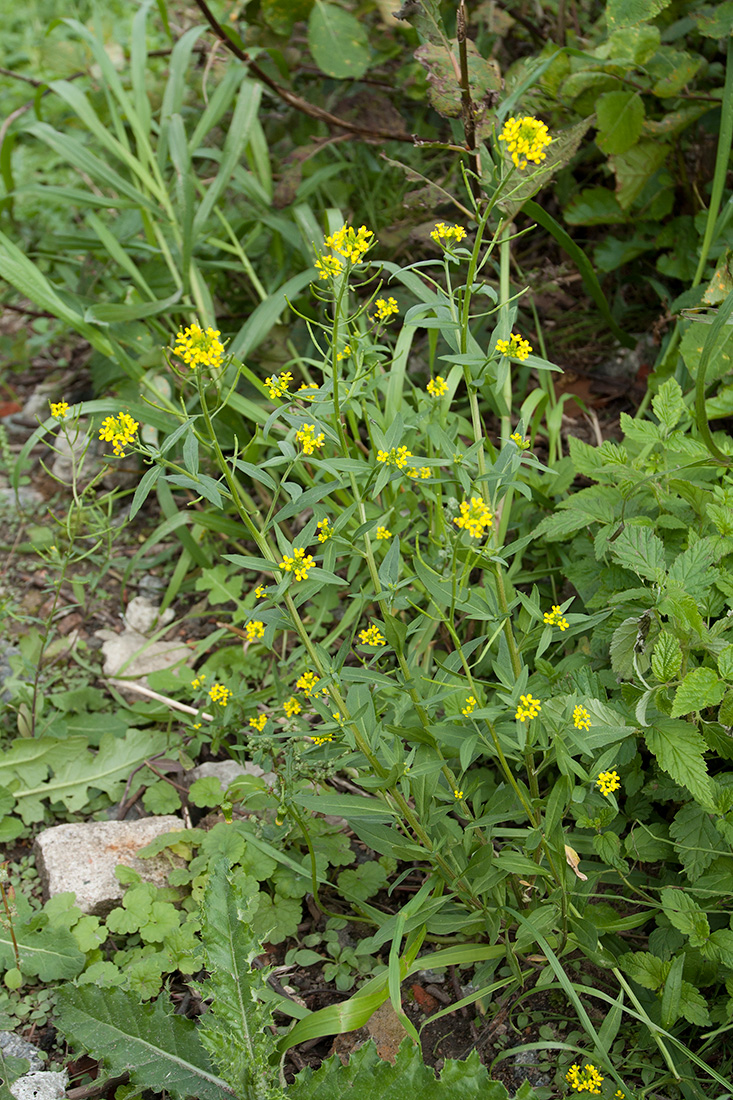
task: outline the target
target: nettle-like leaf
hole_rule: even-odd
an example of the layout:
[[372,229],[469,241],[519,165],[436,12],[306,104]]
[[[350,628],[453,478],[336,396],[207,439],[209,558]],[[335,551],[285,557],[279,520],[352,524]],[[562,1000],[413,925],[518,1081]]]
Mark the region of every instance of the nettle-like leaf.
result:
[[612,555],[618,563],[634,572],[639,576],[654,582],[660,582],[666,571],[664,545],[651,527],[627,524],[611,546]]
[[652,670],[656,678],[663,683],[676,679],[681,669],[683,656],[679,640],[670,632],[662,631],[656,641],[651,661]]
[[729,850],[718,833],[709,814],[695,803],[688,803],[678,811],[670,828],[670,835],[674,841],[677,854],[685,868],[686,873],[691,882],[695,882],[711,864],[717,855],[724,855]]
[[687,936],[691,947],[700,947],[704,945],[710,936],[710,927],[705,913],[694,899],[680,890],[673,888],[664,888],[661,893],[661,901],[665,913],[674,927]]
[[670,378],[660,386],[658,393],[652,399],[652,405],[654,412],[664,427],[669,431],[673,430],[687,410],[679,383],[675,379]]
[[658,718],[644,733],[647,745],[661,767],[677,783],[686,787],[702,806],[712,806],[714,802],[714,788],[708,773],[703,754],[707,746],[697,729],[689,723],[676,719]]
[[79,988],[67,984],[58,991],[57,1025],[71,1044],[88,1052],[103,1063],[110,1077],[129,1072],[132,1083],[157,1092],[165,1092],[180,1100],[191,1097],[201,1100],[230,1100],[234,1094],[226,1082],[213,1071],[209,1058],[198,1036],[193,1021],[174,1013],[167,996],[162,996],[151,1005],[140,1005],[137,995],[116,989],[102,989],[89,985]]
[[[422,1100],[507,1100],[509,1095],[501,1082],[491,1081],[475,1050],[465,1061],[446,1060],[439,1079],[423,1061],[420,1051],[410,1040],[404,1040],[393,1064],[379,1058],[374,1042],[370,1041],[352,1054],[346,1067],[336,1054],[323,1063],[316,1072],[306,1069],[299,1073],[288,1090],[288,1100],[345,1100],[372,1100],[376,1097],[403,1098],[419,1095]],[[521,1093],[523,1100],[536,1100],[536,1093],[525,1085]]]
[[648,952],[634,952],[625,954],[619,957],[618,962],[619,967],[634,981],[645,988],[655,991],[661,987],[666,977],[664,961],[656,956]]
[[670,717],[675,718],[701,710],[707,707],[716,705],[720,703],[725,693],[725,685],[718,677],[713,669],[701,667],[690,670],[676,690]]

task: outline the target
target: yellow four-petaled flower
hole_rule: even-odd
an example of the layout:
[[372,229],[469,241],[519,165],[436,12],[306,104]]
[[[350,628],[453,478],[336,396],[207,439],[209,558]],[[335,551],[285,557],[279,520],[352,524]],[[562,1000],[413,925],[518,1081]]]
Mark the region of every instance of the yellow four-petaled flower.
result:
[[499,140],[505,143],[514,165],[520,169],[526,168],[528,161],[539,165],[546,157],[546,149],[553,140],[545,123],[531,116],[520,118],[512,117],[508,119],[499,135]]

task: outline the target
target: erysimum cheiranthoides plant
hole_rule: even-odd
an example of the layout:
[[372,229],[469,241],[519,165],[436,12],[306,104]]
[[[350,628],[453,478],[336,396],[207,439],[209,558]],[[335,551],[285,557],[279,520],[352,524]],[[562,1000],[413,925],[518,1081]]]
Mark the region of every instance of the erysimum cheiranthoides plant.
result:
[[[378,243],[371,229],[335,223],[315,250],[314,309],[306,320],[313,347],[263,379],[228,355],[217,330],[194,322],[178,331],[169,361],[181,383],[181,405],[165,408],[180,423],[158,447],[135,444],[151,463],[135,495],[135,512],[157,480],[195,488],[213,508],[226,510],[240,524],[239,553],[225,553],[223,570],[247,579],[246,592],[232,586],[244,642],[251,651],[278,655],[268,700],[258,684],[213,683],[207,699],[232,716],[257,689],[262,708],[245,729],[249,744],[266,735],[283,844],[291,830],[309,839],[310,813],[337,813],[376,853],[421,869],[422,885],[408,907],[395,917],[363,904],[358,917],[375,928],[360,950],[374,951],[391,941],[395,981],[382,986],[401,1014],[397,981],[425,941],[450,944],[480,937],[460,957],[481,963],[474,978],[475,998],[537,978],[537,950],[553,960],[588,940],[582,915],[593,885],[565,840],[563,820],[572,802],[607,827],[614,819],[620,767],[630,756],[617,743],[635,732],[609,705],[593,677],[565,678],[562,689],[548,692],[547,657],[594,621],[537,590],[517,594],[509,578],[512,558],[532,537],[508,539],[513,500],[553,474],[535,457],[529,419],[512,408],[512,364],[544,371],[552,368],[514,327],[517,306],[508,293],[510,222],[501,205],[530,192],[552,137],[538,119],[509,119],[498,137],[485,193],[471,200],[463,225],[438,221],[431,235],[439,256],[404,268],[377,257]],[[249,435],[231,431],[228,417],[242,377],[274,406]],[[413,340],[420,329],[428,332],[431,374],[417,379],[407,369]],[[322,776],[346,773],[348,794],[314,791],[299,780],[320,768]],[[286,1045],[299,1042],[305,1022],[314,1035],[312,1017],[292,1030]],[[314,896],[319,904],[317,866],[310,840]],[[484,419],[490,413],[501,425],[494,438]],[[594,1041],[594,1060],[606,1057]],[[611,727],[617,744],[606,750]]]

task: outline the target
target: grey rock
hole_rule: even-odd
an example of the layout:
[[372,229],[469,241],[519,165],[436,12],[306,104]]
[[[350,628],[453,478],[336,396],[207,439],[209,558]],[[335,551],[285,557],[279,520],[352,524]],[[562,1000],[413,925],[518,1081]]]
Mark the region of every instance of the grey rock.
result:
[[172,855],[143,858],[137,856],[138,851],[159,835],[184,829],[183,821],[174,815],[146,817],[139,821],[103,821],[75,824],[65,824],[46,829],[36,837],[34,851],[45,900],[60,893],[74,891],[77,905],[87,914],[104,916],[121,901],[125,890],[114,874],[117,865],[122,864],[136,870],[144,880],[158,887],[167,885],[167,876],[171,868]]
[[9,658],[20,654],[20,649],[16,646],[6,642],[0,638],[0,702],[9,702],[11,698],[11,693],[5,686],[7,682],[14,675]]
[[30,1071],[41,1070],[44,1064],[44,1060],[39,1049],[31,1043],[12,1032],[0,1031],[0,1050],[5,1057],[13,1057],[25,1059],[29,1062]]
[[61,1100],[65,1095],[68,1082],[68,1072],[64,1070],[60,1072],[45,1071],[30,1073],[17,1079],[8,1089],[17,1100]]
[[168,623],[176,616],[170,608],[161,613],[158,604],[144,596],[137,596],[130,601],[127,607],[124,618],[128,629],[148,636],[156,629]]
[[229,761],[208,762],[198,766],[186,774],[185,783],[189,786],[198,779],[214,776],[220,780],[223,793],[240,775],[249,775],[263,779],[265,783],[270,784],[274,782],[276,778],[275,774],[271,772],[265,773],[262,768],[251,762]]
[[540,1056],[540,1052],[530,1051],[521,1051],[514,1056],[513,1076],[519,1080],[528,1080],[533,1087],[540,1087],[549,1085],[551,1079],[547,1074],[543,1074],[537,1066]]
[[71,485],[74,476],[88,480],[101,469],[102,462],[96,453],[98,441],[89,438],[86,431],[87,422],[80,419],[76,431],[72,428],[68,436],[61,431],[57,433],[53,443],[56,453],[51,468],[51,475],[63,485]]
[[6,487],[0,488],[0,505],[7,504],[12,506],[29,507],[44,503],[45,499],[42,493],[28,486],[19,486],[17,492],[11,487]]

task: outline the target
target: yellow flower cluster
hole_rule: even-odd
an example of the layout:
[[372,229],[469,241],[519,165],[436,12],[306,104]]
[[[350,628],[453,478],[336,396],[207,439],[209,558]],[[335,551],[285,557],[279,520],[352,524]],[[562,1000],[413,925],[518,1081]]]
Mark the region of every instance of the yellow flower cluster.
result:
[[383,526],[378,526],[376,533],[376,540],[385,540],[391,538],[392,534],[387,528]]
[[536,717],[539,713],[541,709],[541,701],[535,698],[530,694],[520,696],[520,700],[515,715],[515,719],[523,723]]
[[618,773],[614,770],[599,773],[599,776],[595,784],[599,788],[602,795],[607,796],[617,790],[621,787],[620,779]]
[[248,724],[259,732],[263,731],[268,719],[266,714],[261,714],[256,717],[251,717]]
[[225,351],[224,346],[219,339],[220,332],[209,327],[204,331],[196,322],[187,327],[178,331],[173,351],[185,364],[193,369],[201,367],[207,367],[215,369],[220,367]]
[[464,708],[462,708],[462,714],[469,717],[474,710],[477,704],[477,702],[474,696],[470,695],[470,696],[466,698]]
[[284,702],[283,707],[287,717],[290,718],[300,713],[302,709],[298,700],[293,695],[289,699]]
[[362,225],[357,231],[351,226],[344,225],[340,230],[325,238],[324,244],[354,264],[360,263],[366,253],[375,243],[374,233]]
[[526,168],[528,161],[539,165],[546,157],[546,149],[553,140],[545,123],[531,116],[520,118],[511,117],[507,120],[499,136],[499,141],[505,142],[508,151],[515,166],[521,169]]
[[273,374],[265,379],[265,384],[268,389],[270,399],[274,401],[288,396],[289,387],[293,380],[292,372],[286,371],[277,376]]
[[65,419],[70,409],[69,404],[65,401],[61,401],[56,403],[50,402],[50,412],[52,417],[59,421]]
[[528,437],[524,437],[519,433],[517,432],[510,435],[510,439],[522,451],[529,449],[531,445],[531,441]]
[[412,452],[404,446],[396,448],[391,448],[389,452],[380,449],[377,453],[377,461],[381,463],[397,467],[399,469],[403,469],[407,464],[408,459],[412,456]]
[[419,468],[413,467],[407,471],[407,476],[410,478],[415,479],[419,478],[424,479],[431,477],[431,471],[429,466],[423,466]]
[[352,354],[352,350],[350,344],[345,344],[342,351],[338,352],[335,358],[339,361],[349,358]]
[[576,705],[573,712],[573,719],[574,727],[578,729],[589,730],[591,725],[590,718],[590,714],[587,709],[580,705]]
[[452,520],[458,527],[467,531],[471,537],[479,539],[483,538],[493,522],[493,515],[483,499],[478,497],[472,497],[470,503],[464,500],[460,505],[461,515]]
[[361,645],[382,646],[386,645],[386,640],[377,626],[373,624],[359,632],[359,641]]
[[317,745],[321,745],[325,743],[333,741],[333,737],[332,732],[324,735],[318,736],[310,736],[309,739],[312,742]]
[[317,537],[319,542],[324,543],[332,536],[333,531],[330,525],[330,519],[327,517],[317,523],[317,528],[319,532]]
[[202,674],[198,677],[197,677],[191,681],[191,685],[193,689],[198,689],[202,688],[206,679],[206,674]]
[[437,398],[444,396],[448,390],[448,386],[443,377],[439,375],[434,379],[432,379],[428,382],[426,387],[427,391],[432,397]]
[[438,222],[430,235],[432,239],[439,243],[445,241],[447,244],[458,243],[466,237],[466,231],[464,227],[456,225],[449,226],[442,222]]
[[252,642],[264,638],[265,628],[264,623],[261,621],[253,620],[245,624],[245,629],[248,641]]
[[[318,696],[319,692],[315,690],[315,685],[320,678],[313,671],[307,671],[300,676],[296,682],[296,689],[302,690],[307,698],[314,696]],[[324,688],[320,693],[327,697],[328,689]]]
[[133,441],[139,425],[129,414],[122,412],[116,418],[111,416],[106,417],[101,426],[99,436],[100,440],[112,443],[114,454],[120,457],[124,455],[124,448]]
[[340,275],[344,271],[344,262],[334,256],[324,255],[315,261],[315,266],[320,272],[319,279],[326,279]]
[[392,296],[387,299],[380,298],[375,301],[375,312],[372,317],[373,320],[379,322],[387,321],[393,315],[399,313],[399,308],[397,302]]
[[526,360],[533,349],[531,345],[517,333],[512,333],[509,340],[497,340],[496,345],[496,350],[502,355],[522,361]]
[[286,572],[293,572],[296,580],[307,580],[309,572],[315,565],[315,560],[311,555],[307,555],[304,548],[294,548],[292,557],[288,555],[284,555],[282,560],[279,564],[279,568]]
[[570,626],[567,620],[563,615],[559,605],[552,605],[550,612],[544,612],[543,620],[546,625],[557,625],[561,632],[566,630]]
[[296,441],[302,443],[304,454],[309,455],[313,454],[316,449],[322,447],[325,441],[325,434],[321,432],[316,436],[315,429],[315,425],[304,424],[302,428],[296,432]]
[[256,599],[266,598],[267,594],[263,585],[259,584],[255,589],[254,592]]
[[458,800],[464,799],[463,798],[463,792],[462,790],[454,789],[453,794],[454,792],[454,797]]
[[301,400],[305,400],[311,403],[317,396],[318,386],[314,383],[309,383],[303,382],[298,389],[297,394]]
[[228,688],[221,684],[214,683],[208,693],[209,696],[212,702],[216,703],[223,707],[226,707],[230,698],[232,693]]
[[603,1075],[591,1064],[586,1064],[582,1070],[578,1064],[574,1064],[570,1068],[565,1076],[572,1088],[579,1092],[586,1092],[597,1095],[600,1095],[602,1083],[604,1079]]

